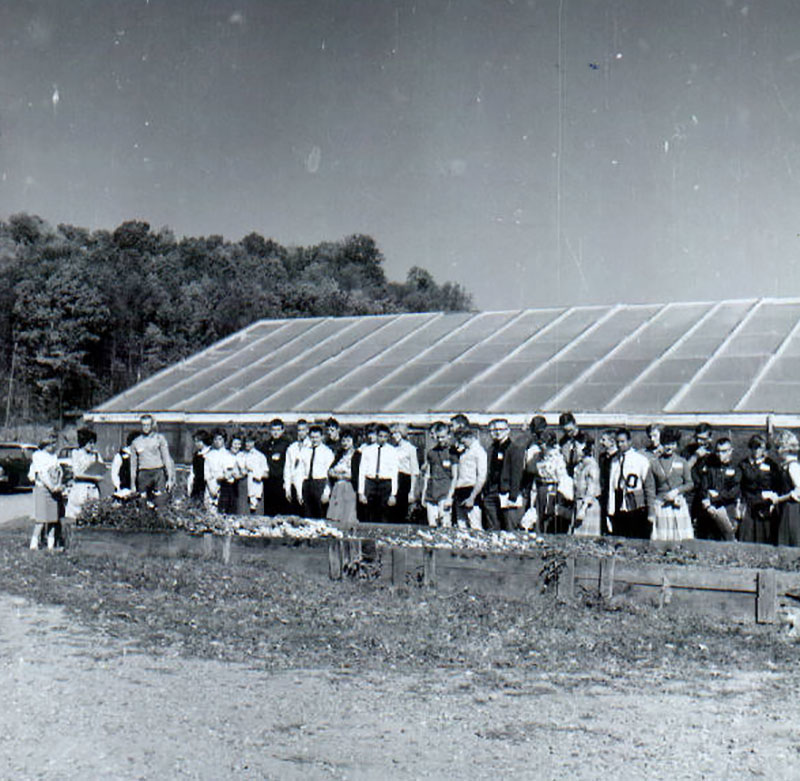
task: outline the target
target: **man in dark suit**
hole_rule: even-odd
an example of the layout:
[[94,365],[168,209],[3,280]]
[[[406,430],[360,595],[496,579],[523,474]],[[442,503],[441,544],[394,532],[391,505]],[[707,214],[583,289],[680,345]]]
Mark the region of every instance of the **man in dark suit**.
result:
[[521,444],[511,439],[510,428],[507,419],[493,419],[488,426],[492,441],[489,454],[487,478],[484,490],[484,522],[487,529],[513,530],[518,528],[523,511],[523,499],[522,484],[525,461],[525,450]]
[[288,511],[284,488],[284,469],[287,449],[291,442],[285,435],[285,429],[284,422],[277,418],[271,421],[269,438],[261,444],[260,449],[267,459],[269,472],[267,477],[264,481],[264,513],[268,516],[286,515]]

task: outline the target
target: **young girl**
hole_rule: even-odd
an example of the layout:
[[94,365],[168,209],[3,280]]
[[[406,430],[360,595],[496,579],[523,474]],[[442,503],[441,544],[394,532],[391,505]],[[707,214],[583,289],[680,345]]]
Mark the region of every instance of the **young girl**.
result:
[[38,550],[42,531],[46,529],[47,546],[48,550],[54,550],[56,528],[61,519],[62,501],[61,493],[63,474],[55,454],[56,448],[56,438],[46,438],[40,442],[39,449],[34,453],[29,471],[29,478],[34,484],[33,494],[35,523],[30,543],[31,550]]

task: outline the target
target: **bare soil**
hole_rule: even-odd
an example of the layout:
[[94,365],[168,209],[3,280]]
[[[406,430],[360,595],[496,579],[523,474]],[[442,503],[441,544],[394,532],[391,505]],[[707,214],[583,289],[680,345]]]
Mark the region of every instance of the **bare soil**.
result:
[[5,702],[0,712],[0,778],[88,778],[459,778],[796,778],[800,754],[800,647],[783,626],[754,626],[600,601],[586,594],[578,604],[560,604],[550,592],[524,602],[463,593],[445,598],[422,588],[394,590],[371,581],[301,578],[262,566],[165,559],[111,559],[77,553],[51,555],[26,551],[27,528],[0,529],[0,686]]

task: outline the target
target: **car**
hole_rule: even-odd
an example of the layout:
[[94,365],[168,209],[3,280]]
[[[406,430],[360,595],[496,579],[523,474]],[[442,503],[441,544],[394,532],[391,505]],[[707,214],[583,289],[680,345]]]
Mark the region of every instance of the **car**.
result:
[[30,487],[31,483],[28,474],[33,454],[38,448],[33,444],[9,442],[0,442],[0,491],[8,491],[20,487]]

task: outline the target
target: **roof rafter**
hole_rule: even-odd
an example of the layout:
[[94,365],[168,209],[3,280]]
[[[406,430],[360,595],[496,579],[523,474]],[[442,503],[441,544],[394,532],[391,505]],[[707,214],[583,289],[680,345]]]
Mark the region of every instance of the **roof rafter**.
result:
[[[116,403],[156,382],[165,375],[173,371],[179,366],[183,368],[190,366],[210,353],[223,347],[232,341],[239,339],[265,323],[274,322],[282,323],[276,329],[270,332],[269,336],[284,328],[290,321],[271,321],[262,319],[251,324],[245,328],[230,335],[210,345],[191,356],[183,359],[162,369],[106,402],[97,409],[103,409],[112,403]],[[175,383],[171,388],[177,387],[180,383]]]
[[[303,318],[310,323],[310,326],[294,336],[284,343],[274,351],[244,366],[214,382],[206,386],[201,390],[184,399],[182,403],[184,406],[188,403],[219,386],[230,381],[245,372],[252,370],[253,367],[266,362],[277,352],[290,349],[294,343],[316,329],[321,328],[328,319],[328,317],[315,322],[311,319]],[[179,386],[182,383],[177,383],[168,390]],[[285,324],[288,328],[292,321],[290,321]],[[218,368],[217,364],[214,368]],[[197,375],[193,378],[196,379]]]
[[[270,394],[253,406],[254,409],[268,403],[274,397],[288,389],[297,386],[307,379],[309,375],[332,362],[339,360],[344,356],[360,348],[363,350],[362,339],[359,339],[352,344],[346,347],[339,352],[329,356],[318,364],[303,372],[298,375],[292,380],[283,385],[280,389]],[[386,322],[382,324],[369,335],[372,336],[382,331],[398,321],[402,315],[396,315],[389,318]],[[341,335],[341,331],[336,335]]]
[[[710,307],[679,339],[656,358],[633,380],[623,388],[603,407],[603,411],[609,411],[631,392],[635,386],[654,372],[661,363],[673,355],[695,333],[722,307],[723,302],[719,302]],[[684,304],[690,306],[695,304]]]
[[543,371],[556,362],[589,335],[595,331],[615,314],[622,309],[622,305],[614,305],[601,318],[588,326],[548,359],[527,375],[521,381],[505,392],[494,402],[488,406],[488,410],[502,411],[502,405],[521,387],[535,380]]
[[[546,409],[560,403],[570,392],[583,383],[594,373],[608,361],[612,359],[621,349],[637,337],[669,308],[670,304],[660,306],[654,314],[647,318],[629,334],[619,342],[601,358],[590,366],[543,404],[542,407]],[[644,309],[653,305],[642,305]]]
[[540,336],[559,324],[571,313],[575,311],[575,307],[571,307],[563,310],[552,310],[558,313],[553,320],[536,329],[519,345],[501,359],[498,363],[494,364],[478,374],[459,388],[446,396],[439,404],[442,406],[446,405],[449,401],[469,388],[483,380],[522,351]]
[[[359,366],[353,371],[357,371],[363,368],[374,364],[388,352],[400,345],[405,343],[418,334],[418,332],[444,317],[444,313],[419,313],[432,315],[405,336],[377,353]],[[296,405],[299,409],[308,408],[308,404],[317,396],[324,393],[325,389],[320,389]]]
[[[152,403],[165,395],[173,392],[177,389],[183,387],[188,384],[195,382],[205,374],[209,372],[216,372],[228,362],[234,360],[240,351],[236,351],[225,358],[206,367],[193,374],[178,381],[148,399],[148,403]],[[290,321],[287,321],[271,332],[253,343],[246,345],[248,349],[273,337],[290,327]],[[203,393],[208,390],[233,375],[229,375],[222,380],[212,383],[204,388]],[[208,348],[210,352],[221,346],[226,342],[220,342]],[[318,324],[310,323],[308,330],[314,328]],[[237,336],[242,336],[241,331]]]
[[526,310],[520,310],[517,314],[512,317],[500,328],[474,344],[466,348],[463,352],[449,360],[429,375],[423,380],[415,384],[414,387],[409,389],[391,401],[392,405],[400,403],[423,387],[429,385],[438,377],[439,377],[457,361],[463,360],[472,352],[484,345],[488,341],[502,333],[520,320],[525,314]]
[[[362,322],[360,317],[337,318],[327,317],[322,321],[325,323],[344,320],[352,321],[317,342],[301,350],[284,362],[267,371],[259,377],[224,400],[216,403],[213,409],[219,409],[222,404],[229,404],[234,399],[244,393],[252,390],[286,368],[296,364],[313,351],[344,335],[349,331],[356,328]],[[263,403],[263,399],[255,404],[250,405],[250,409]],[[269,357],[274,359],[274,355]]]
[[732,341],[742,330],[764,303],[765,299],[757,299],[744,316],[717,347],[698,370],[664,406],[665,412],[672,412],[688,393],[693,385],[705,375],[710,367]]
[[[482,312],[478,313],[474,313],[458,326],[452,330],[445,333],[418,354],[411,363],[426,355],[439,346],[443,342],[464,329],[467,325],[473,323],[477,319],[485,316],[491,313]],[[370,387],[358,392],[348,401],[341,405],[343,409],[350,407],[361,398],[377,388],[385,385],[394,377],[406,368],[409,364],[408,363],[392,370],[379,381]]]
[[775,351],[756,375],[751,384],[749,389],[734,407],[734,411],[742,410],[747,403],[757,390],[759,385],[786,350],[791,341],[800,333],[800,318],[789,331]]

